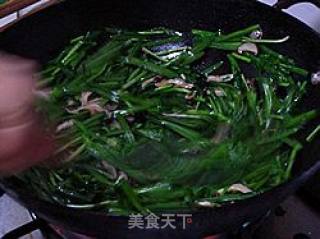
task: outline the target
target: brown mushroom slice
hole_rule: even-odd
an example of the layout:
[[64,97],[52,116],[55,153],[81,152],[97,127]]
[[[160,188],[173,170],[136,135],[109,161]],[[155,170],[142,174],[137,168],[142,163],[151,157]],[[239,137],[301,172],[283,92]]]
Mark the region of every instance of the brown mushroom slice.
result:
[[234,79],[234,75],[232,74],[226,74],[224,75],[209,75],[207,78],[207,82],[217,82],[215,83],[229,82],[233,80]]
[[222,97],[226,95],[225,91],[221,88],[217,88],[213,90],[215,91],[214,92],[217,97]]
[[213,208],[217,206],[217,204],[209,202],[210,201],[198,201],[200,202],[196,202],[196,205],[200,207],[209,208]]
[[256,44],[251,42],[245,42],[247,43],[243,43],[238,49],[238,53],[241,54],[243,54],[245,52],[249,52],[255,54],[253,55],[257,55],[258,53],[258,48]]
[[228,189],[228,192],[239,192],[245,194],[254,192],[251,189],[246,186],[242,184],[235,184],[231,185]]
[[80,112],[80,111],[87,110],[89,111],[91,115],[93,115],[97,113],[106,112],[107,110],[105,109],[97,103],[90,103],[84,106],[80,106],[79,108],[72,110],[71,110],[67,108],[66,109],[67,112],[71,114],[76,114]]
[[110,178],[111,179],[113,180],[117,179],[118,175],[117,171],[114,167],[104,160],[102,160],[101,163],[101,165],[103,169],[108,175]]
[[142,89],[145,89],[149,84],[154,82],[157,78],[158,77],[153,77],[149,79],[148,79],[144,81],[143,81],[141,85]]
[[74,125],[74,121],[73,120],[69,120],[67,121],[66,121],[58,125],[56,129],[56,133],[58,133],[62,131],[72,127]]
[[311,82],[313,85],[317,85],[320,84],[320,71],[317,72],[312,74],[311,77]]
[[261,39],[263,36],[263,32],[261,30],[257,30],[255,31],[254,31],[250,34],[250,38],[255,39]]
[[66,111],[71,114],[76,114],[80,112],[80,111],[87,110],[93,115],[94,114],[104,112],[109,113],[107,109],[105,109],[99,104],[101,99],[99,98],[97,98],[89,100],[89,98],[92,94],[92,92],[82,92],[82,93],[80,98],[81,106],[73,110],[66,108]]
[[156,83],[155,86],[158,87],[163,87],[169,85],[173,85],[180,88],[191,89],[194,87],[194,84],[185,82],[183,79],[179,78],[173,78],[175,79],[163,80],[161,81]]
[[196,97],[197,91],[193,91],[185,95],[185,99],[187,100],[191,100],[194,99],[195,95]]
[[82,92],[81,94],[80,101],[82,106],[86,105],[88,103],[90,95],[92,95],[92,92]]

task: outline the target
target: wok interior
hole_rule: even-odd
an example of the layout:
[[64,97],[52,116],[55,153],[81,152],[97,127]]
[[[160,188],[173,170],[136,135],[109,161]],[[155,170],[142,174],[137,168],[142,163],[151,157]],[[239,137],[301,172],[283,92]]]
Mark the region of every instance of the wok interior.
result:
[[[56,56],[71,39],[86,32],[105,27],[113,27],[129,29],[148,29],[161,26],[186,31],[196,28],[212,30],[223,29],[224,32],[228,32],[259,23],[263,30],[266,37],[271,38],[277,38],[290,35],[291,40],[286,43],[276,47],[278,51],[296,60],[297,64],[311,71],[315,71],[320,64],[320,44],[317,35],[297,21],[282,16],[281,12],[276,12],[272,9],[261,5],[257,15],[249,2],[237,0],[226,0],[204,1],[200,3],[196,0],[178,0],[174,1],[166,0],[153,0],[152,4],[148,1],[142,0],[130,1],[132,0],[104,1],[93,0],[89,2],[84,0],[68,1],[45,11],[20,23],[0,36],[0,47],[16,54],[35,59],[41,63],[45,63]],[[317,154],[317,146],[320,142],[317,140],[305,146],[304,150],[298,156],[294,169],[295,174],[300,174],[320,158]],[[306,95],[299,108],[304,111],[320,108],[320,87],[310,86]],[[298,136],[302,138],[311,132],[314,126],[320,123],[319,119],[312,121]]]

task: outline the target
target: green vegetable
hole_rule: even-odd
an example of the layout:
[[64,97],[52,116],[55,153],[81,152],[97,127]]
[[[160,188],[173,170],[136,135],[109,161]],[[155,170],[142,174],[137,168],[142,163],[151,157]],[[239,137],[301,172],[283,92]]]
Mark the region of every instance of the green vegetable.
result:
[[[307,71],[296,65],[293,60],[264,45],[270,43],[276,44],[284,40],[254,40],[248,37],[250,33],[259,29],[259,24],[228,34],[195,29],[188,35],[164,28],[133,32],[110,29],[86,34],[71,41],[69,46],[46,66],[42,74],[43,80],[40,85],[53,88],[50,99],[38,105],[55,124],[72,123],[55,134],[61,145],[55,154],[63,163],[59,168],[51,169],[36,167],[18,177],[22,184],[34,189],[36,194],[43,199],[73,208],[99,210],[114,214],[127,215],[133,212],[147,213],[151,211],[160,211],[186,209],[196,209],[204,203],[212,205],[248,198],[282,183],[289,179],[296,155],[303,145],[295,136],[302,126],[317,115],[316,111],[298,113],[296,106],[305,93]],[[247,53],[239,54],[237,50],[242,42],[255,42],[260,50],[258,56]],[[242,184],[253,191],[250,193],[233,192],[228,190],[232,184]],[[220,52],[210,64],[200,64],[210,50]],[[246,70],[248,66],[255,70],[255,77],[248,78]],[[320,130],[318,126],[306,140],[311,141]],[[184,44],[186,37],[192,37],[191,45]]]

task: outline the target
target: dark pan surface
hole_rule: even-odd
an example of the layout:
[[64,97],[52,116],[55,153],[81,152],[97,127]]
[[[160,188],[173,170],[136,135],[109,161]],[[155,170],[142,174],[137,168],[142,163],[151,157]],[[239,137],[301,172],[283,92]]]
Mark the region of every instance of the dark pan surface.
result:
[[[164,26],[181,30],[189,30],[193,28],[201,28],[215,30],[220,28],[227,32],[258,23],[262,25],[265,35],[270,38],[291,35],[290,41],[277,47],[279,51],[295,59],[298,64],[312,71],[316,71],[320,65],[320,38],[315,32],[296,20],[278,11],[251,0],[152,0],[107,0],[69,0],[62,4],[51,8],[23,21],[0,36],[0,49],[31,58],[43,63],[54,57],[70,39],[89,30],[98,29],[105,26],[112,27],[121,27],[133,29],[142,29],[160,26]],[[10,180],[3,183],[7,191],[15,198],[47,220],[75,231],[106,238],[197,238],[235,228],[262,215],[292,193],[314,173],[320,168],[320,164],[313,165],[320,157],[317,153],[318,141],[305,147],[295,165],[295,179],[268,192],[247,200],[210,210],[193,213],[193,223],[184,230],[180,229],[170,230],[128,230],[128,218],[122,217],[109,217],[101,213],[73,210],[43,202],[35,198],[30,191],[15,188]],[[307,96],[301,106],[302,110],[320,108],[320,88],[310,87]],[[307,127],[301,136],[305,135],[310,132],[310,128]],[[302,173],[313,166],[308,172]],[[320,122],[314,121],[312,125]]]

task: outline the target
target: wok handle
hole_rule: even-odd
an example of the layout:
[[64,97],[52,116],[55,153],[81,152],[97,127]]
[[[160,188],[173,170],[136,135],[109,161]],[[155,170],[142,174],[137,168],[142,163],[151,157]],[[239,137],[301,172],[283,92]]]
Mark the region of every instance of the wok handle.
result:
[[286,9],[295,4],[304,2],[308,2],[313,4],[318,7],[320,7],[320,0],[278,0],[278,1],[273,7],[277,8],[278,9]]

